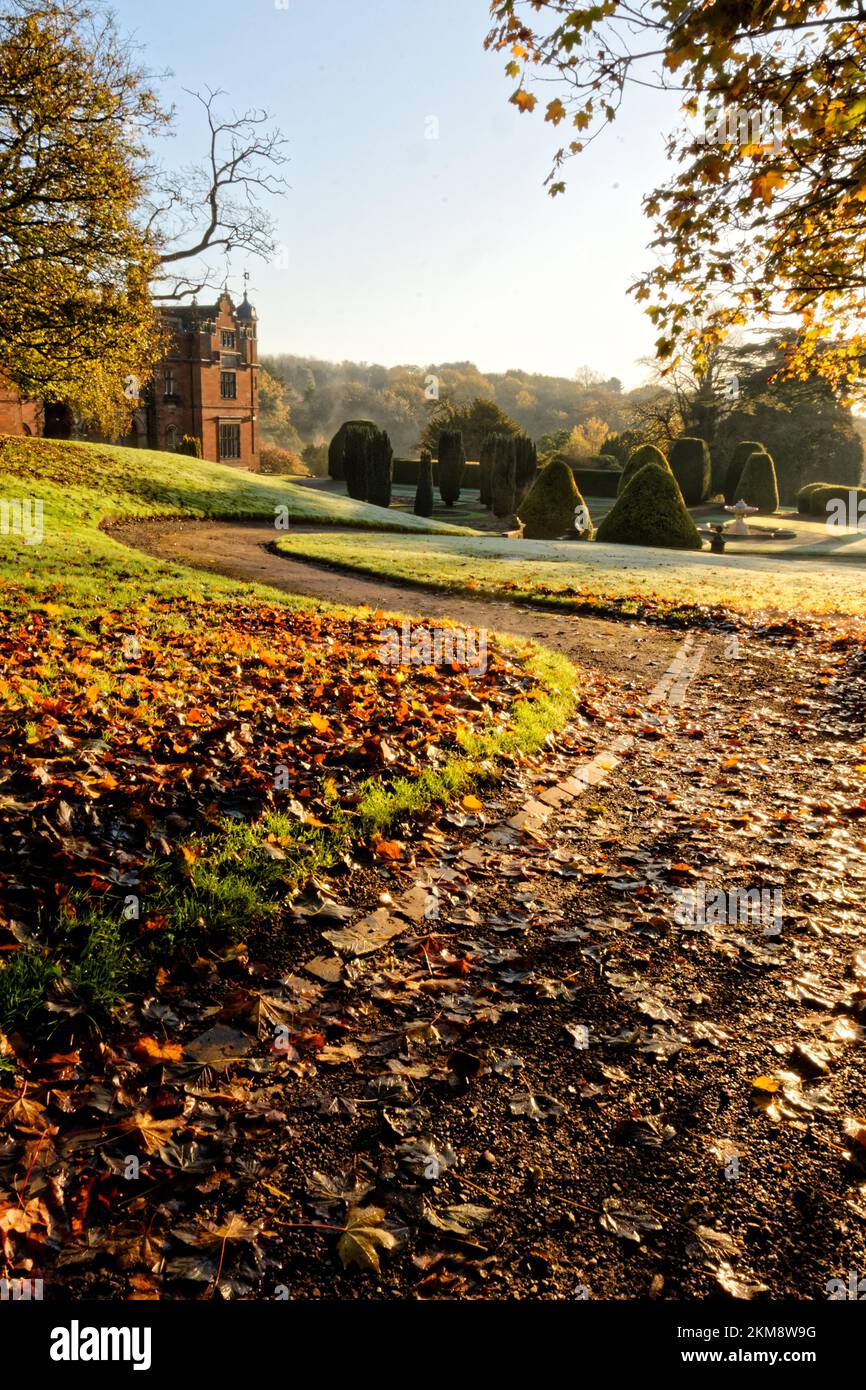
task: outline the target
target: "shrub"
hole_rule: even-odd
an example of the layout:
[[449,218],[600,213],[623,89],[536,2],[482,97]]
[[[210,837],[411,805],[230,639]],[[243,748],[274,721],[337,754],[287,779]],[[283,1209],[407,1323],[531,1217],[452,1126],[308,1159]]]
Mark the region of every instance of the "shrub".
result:
[[[866,487],[847,487],[838,483],[832,484],[817,483],[808,485],[810,489],[807,502],[810,515],[827,519],[829,509],[842,507],[847,517],[849,512],[850,494],[854,494],[857,512],[859,517],[860,503],[866,499]],[[851,517],[852,523],[857,524],[857,517]]]
[[492,467],[491,504],[494,515],[500,518],[509,517],[514,514],[516,486],[516,454],[514,437],[503,434],[498,435]]
[[414,514],[423,517],[430,517],[433,511],[434,501],[433,478],[432,458],[429,450],[422,450],[420,458],[419,473],[414,506]]
[[393,450],[387,432],[378,430],[370,435],[365,459],[366,500],[375,505],[388,508],[391,502]]
[[533,485],[520,505],[519,516],[524,525],[524,536],[528,539],[556,539],[573,531],[575,508],[584,503],[574,479],[571,467],[560,457],[555,457],[540,470]]
[[779,507],[779,493],[774,463],[770,455],[762,449],[751,453],[746,461],[737,489],[739,495],[736,500],[742,499],[762,513],[774,513]]
[[341,481],[345,479],[345,468],[344,459],[346,438],[350,429],[360,426],[372,429],[376,428],[373,422],[368,420],[354,420],[344,422],[333,437],[328,448],[328,472],[331,477]]
[[571,468],[577,487],[585,496],[599,498],[616,497],[622,470],[618,467],[614,469],[585,467],[581,465],[572,464]]
[[462,431],[448,429],[441,432],[439,438],[438,458],[439,470],[439,487],[442,500],[447,506],[451,506],[459,499],[465,461]]
[[752,453],[764,450],[764,445],[757,441],[744,440],[738,443],[735,447],[725,473],[724,492],[726,501],[731,505],[739,499],[738,490],[743,471],[747,460]]
[[329,448],[326,442],[318,442],[316,443],[309,443],[303,447],[301,456],[309,471],[311,476],[322,477],[328,476],[328,470]]
[[670,466],[664,453],[654,445],[650,443],[646,443],[637,447],[630,456],[621,475],[617,491],[618,496],[634,475],[646,464],[652,462],[670,471]]
[[702,550],[701,538],[687,509],[677,481],[670,471],[650,462],[635,474],[599,527],[597,537],[598,541],[686,550]]
[[202,446],[201,441],[198,437],[185,434],[181,439],[176,448],[176,453],[197,458],[202,458]]
[[515,461],[515,494],[518,502],[527,494],[536,477],[538,466],[536,447],[529,435],[521,434],[514,437]]
[[482,443],[479,456],[480,477],[479,482],[481,505],[489,508],[492,503],[492,487],[493,467],[497,446],[497,442],[500,437],[499,433],[494,431],[487,434]]
[[310,472],[302,458],[292,451],[273,445],[262,445],[259,457],[261,473],[270,475],[293,476],[297,477],[310,476]]
[[701,438],[681,436],[672,443],[669,459],[670,468],[678,484],[684,500],[687,506],[696,506],[701,504],[709,494],[711,482],[711,466],[710,453],[707,443]]
[[819,482],[812,482],[799,489],[796,495],[796,500],[797,510],[799,514],[809,514],[811,510],[809,500],[813,492],[826,485]]
[[348,494],[352,499],[366,501],[368,458],[373,438],[379,433],[376,426],[369,422],[348,422],[345,431],[342,453],[342,466]]

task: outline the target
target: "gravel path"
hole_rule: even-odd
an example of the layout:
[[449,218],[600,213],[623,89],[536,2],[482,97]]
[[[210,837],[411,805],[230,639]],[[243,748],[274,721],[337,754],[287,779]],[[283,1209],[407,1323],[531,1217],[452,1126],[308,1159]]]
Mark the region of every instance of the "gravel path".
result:
[[[171,522],[124,528],[115,534],[153,554],[321,599],[399,609],[540,639],[584,665],[576,719],[536,762],[507,769],[482,804],[451,807],[433,823],[394,828],[405,849],[397,862],[357,864],[333,890],[359,916],[434,888],[436,909],[357,960],[334,939],[334,923],[302,919],[254,944],[259,976],[313,995],[308,1029],[328,1040],[313,1064],[305,1053],[286,1056],[278,1085],[262,1095],[292,1138],[255,1137],[255,1160],[269,1181],[245,1186],[244,1218],[289,1225],[270,1248],[268,1272],[249,1276],[258,1296],[381,1298],[827,1299],[831,1281],[866,1272],[866,1118],[862,1039],[866,1013],[866,961],[861,929],[866,863],[862,796],[864,671],[833,651],[718,638],[682,641],[670,633],[375,583],[267,553],[270,527]],[[381,1213],[390,1251],[379,1274],[340,1267],[333,1234],[360,1203]],[[589,760],[602,765],[609,749],[618,751],[609,775],[565,798],[557,792]],[[746,918],[732,893],[764,893],[761,919]],[[545,814],[524,816],[527,800]]]
[[[272,524],[174,520],[147,522],[126,522],[110,527],[112,536],[162,559],[218,572],[237,579],[266,584],[283,591],[332,602],[405,612],[430,618],[447,617],[465,627],[494,630],[540,641],[578,662],[596,665],[600,669],[652,684],[671,659],[679,640],[675,635],[636,623],[626,624],[522,607],[495,600],[473,599],[355,575],[305,561],[286,558],[267,549],[275,538]],[[294,525],[294,530],[320,531],[325,528]]]

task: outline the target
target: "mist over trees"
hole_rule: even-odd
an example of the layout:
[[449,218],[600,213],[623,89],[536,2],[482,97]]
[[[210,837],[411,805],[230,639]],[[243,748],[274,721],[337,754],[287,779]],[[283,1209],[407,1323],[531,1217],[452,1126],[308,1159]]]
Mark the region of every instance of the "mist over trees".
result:
[[666,451],[681,433],[705,439],[712,451],[714,491],[721,491],[727,465],[737,443],[744,438],[761,439],[775,458],[784,502],[792,500],[804,480],[858,483],[863,467],[863,424],[823,379],[774,380],[784,353],[778,340],[767,339],[715,348],[700,378],[685,365],[627,393],[616,378],[604,380],[585,368],[574,379],[512,369],[503,373],[482,373],[471,361],[423,367],[331,362],[289,354],[262,356],[261,419],[263,439],[298,452],[329,440],[346,419],[370,419],[389,434],[396,455],[415,455],[422,446],[434,451],[439,429],[456,424],[465,435],[468,457],[477,457],[481,438],[488,429],[523,430],[535,440],[541,457],[558,451],[575,462],[611,453],[623,464],[636,446],[651,441]]
[[[469,361],[422,366],[391,366],[351,362],[333,363],[297,355],[262,355],[262,364],[271,378],[282,383],[295,437],[284,441],[289,447],[329,439],[346,418],[371,418],[389,434],[397,455],[414,454],[431,418],[444,415],[446,405],[463,406],[478,398],[495,403],[521,430],[534,437],[601,419],[612,434],[626,427],[635,404],[646,396],[646,388],[626,393],[617,379],[601,380],[582,370],[579,380],[512,369],[502,373],[484,373]],[[263,429],[268,430],[268,420],[263,409]]]

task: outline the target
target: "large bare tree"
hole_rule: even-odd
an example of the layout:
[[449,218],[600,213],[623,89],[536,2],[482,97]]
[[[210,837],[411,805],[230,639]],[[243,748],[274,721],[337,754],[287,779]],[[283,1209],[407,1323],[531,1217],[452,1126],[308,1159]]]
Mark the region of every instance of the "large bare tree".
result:
[[240,113],[220,114],[219,103],[224,93],[208,89],[190,94],[199,104],[205,116],[207,149],[202,162],[175,172],[160,168],[151,172],[147,229],[158,247],[159,270],[155,279],[154,297],[159,300],[175,300],[198,294],[221,283],[217,262],[225,267],[234,253],[268,259],[275,251],[275,220],[266,203],[284,193],[286,185],[278,169],[287,162],[285,136],[272,125],[269,112],[253,108]]

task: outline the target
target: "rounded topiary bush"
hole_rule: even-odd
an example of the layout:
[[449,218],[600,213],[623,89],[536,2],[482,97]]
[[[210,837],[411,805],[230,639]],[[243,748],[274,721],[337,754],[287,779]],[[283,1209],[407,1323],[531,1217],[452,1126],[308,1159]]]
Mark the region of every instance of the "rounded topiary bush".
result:
[[534,483],[519,507],[519,518],[523,524],[525,539],[557,539],[568,533],[573,533],[575,508],[584,502],[569,465],[560,458],[554,457],[548,464],[541,468]]
[[419,473],[414,506],[414,514],[423,517],[430,517],[433,511],[434,501],[434,486],[433,481],[432,458],[429,450],[422,450],[420,457]]
[[648,463],[655,463],[671,472],[670,466],[664,453],[656,446],[650,443],[646,443],[637,447],[630,455],[620,478],[616,495],[620,494],[638,471]]
[[349,431],[358,427],[373,430],[377,428],[373,422],[368,420],[351,420],[343,423],[333,437],[328,447],[328,473],[330,477],[340,481],[345,480],[345,471],[344,460],[346,439]]
[[597,541],[686,550],[702,550],[701,538],[688,511],[678,484],[672,472],[655,463],[648,463],[635,475],[600,524],[597,533]]
[[705,440],[695,437],[681,436],[672,443],[669,459],[670,468],[678,484],[687,506],[698,506],[708,497],[711,484],[711,462],[709,448]]
[[750,454],[746,462],[736,490],[738,495],[736,501],[743,500],[763,513],[773,513],[778,509],[779,503],[778,484],[773,460],[767,452],[762,449]]
[[726,470],[724,488],[725,501],[731,505],[739,499],[739,495],[737,491],[746,462],[752,453],[765,451],[765,446],[759,441],[743,440],[736,445]]
[[202,458],[202,447],[201,440],[196,436],[185,434],[181,439],[175,451],[180,454],[198,458]]

